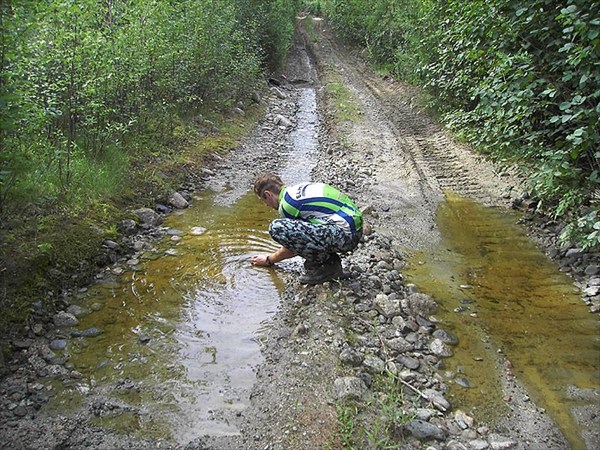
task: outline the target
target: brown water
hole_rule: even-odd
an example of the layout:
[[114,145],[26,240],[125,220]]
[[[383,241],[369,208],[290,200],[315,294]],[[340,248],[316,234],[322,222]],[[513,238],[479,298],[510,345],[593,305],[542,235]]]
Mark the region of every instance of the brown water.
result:
[[448,376],[455,375],[469,380],[471,389],[451,384],[452,401],[456,408],[478,411],[479,416],[492,420],[502,414],[506,407],[495,370],[496,352],[501,351],[512,363],[514,372],[527,387],[535,402],[546,409],[563,431],[573,448],[586,448],[572,410],[581,404],[571,393],[578,392],[598,393],[600,388],[600,339],[597,317],[588,312],[570,278],[560,272],[530,240],[517,224],[518,216],[505,211],[484,207],[472,201],[448,193],[437,214],[437,222],[443,239],[438,249],[413,257],[408,276],[421,290],[433,296],[442,307],[436,316],[443,321],[442,326],[460,338],[454,357],[447,360]]
[[[251,183],[234,177],[227,182],[212,180],[211,189],[196,194],[192,208],[167,217],[164,224],[169,234],[139,259],[128,262],[128,271],[89,289],[77,302],[82,306],[94,309],[93,313],[82,319],[78,329],[83,330],[94,327],[103,331],[99,336],[72,339],[67,350],[76,369],[84,374],[84,378],[70,386],[55,386],[57,394],[48,407],[51,412],[62,414],[78,407],[92,386],[115,402],[112,410],[102,409],[95,422],[118,431],[174,440],[184,444],[199,436],[239,434],[234,419],[248,406],[250,391],[255,381],[255,369],[262,361],[258,342],[268,331],[270,318],[278,307],[283,286],[276,270],[250,266],[250,255],[275,251],[278,247],[266,231],[276,212],[263,205],[249,189]],[[318,119],[314,88],[299,89],[297,127],[289,134],[279,173],[287,184],[309,179],[316,157]]]
[[[165,223],[174,237],[168,235],[131,270],[114,281],[91,289],[83,303],[88,306],[92,304],[99,310],[83,319],[79,328],[97,327],[104,331],[99,337],[74,340],[70,349],[74,366],[97,384],[106,385],[114,397],[144,408],[145,413],[118,420],[125,430],[160,436],[173,432],[177,440],[184,442],[204,434],[231,434],[239,431],[227,423],[230,416],[243,410],[247,405],[249,389],[254,381],[254,368],[261,360],[258,342],[265,331],[265,323],[276,310],[282,285],[274,271],[250,267],[249,259],[252,254],[274,250],[276,246],[266,231],[275,212],[263,207],[251,192],[229,206],[222,206],[212,193],[206,192],[194,200],[194,207],[183,214],[168,217]],[[134,389],[128,389],[129,379],[136,384]]]

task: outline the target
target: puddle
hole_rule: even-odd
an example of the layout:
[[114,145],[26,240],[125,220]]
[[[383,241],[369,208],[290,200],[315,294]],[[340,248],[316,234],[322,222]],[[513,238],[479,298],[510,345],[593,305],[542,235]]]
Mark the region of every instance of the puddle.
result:
[[[488,208],[449,193],[437,212],[437,223],[443,238],[439,248],[413,257],[407,275],[422,291],[435,297],[442,308],[437,315],[444,327],[458,336],[460,340],[453,357],[446,360],[447,370],[457,374],[449,390],[455,409],[476,411],[479,416],[492,421],[505,411],[506,406],[494,368],[495,353],[500,349],[513,364],[513,371],[526,386],[536,404],[546,409],[562,430],[573,448],[585,448],[573,410],[585,404],[583,397],[572,393],[587,393],[588,400],[600,388],[599,367],[600,344],[597,319],[582,302],[570,278],[558,270],[516,224],[518,216],[507,211]],[[455,383],[460,378],[467,379],[471,387],[466,389]]]
[[[311,172],[315,165],[316,153],[318,142],[317,130],[318,122],[316,99],[316,94],[314,88],[304,88],[299,90],[300,94],[299,101],[299,109],[296,117],[297,121],[297,126],[291,134],[291,140],[292,146],[290,151],[286,152],[285,156],[287,163],[284,168],[280,171],[279,175],[286,184],[293,184],[311,180]],[[297,150],[302,148],[302,152]]]
[[154,435],[172,430],[178,442],[186,442],[200,435],[237,434],[238,430],[227,422],[228,417],[245,409],[250,389],[255,379],[254,368],[261,360],[258,342],[265,331],[266,322],[276,310],[282,285],[275,272],[250,267],[249,259],[252,254],[273,250],[277,247],[266,231],[274,212],[259,206],[253,193],[248,193],[230,206],[219,206],[213,193],[207,192],[202,198],[195,199],[193,208],[182,214],[168,217],[165,224],[175,234],[167,236],[158,244],[155,251],[148,251],[134,270],[121,276],[117,282],[91,289],[85,303],[99,310],[82,319],[79,329],[98,328],[104,332],[97,337],[74,339],[71,343],[72,363],[96,384],[110,386],[112,396],[133,405],[142,407],[146,412],[135,420],[128,420],[129,426]]
[[[83,374],[84,379],[58,391],[48,408],[50,414],[64,414],[76,407],[93,385],[110,399],[108,406],[100,401],[94,423],[120,432],[141,434],[147,437],[168,438],[184,444],[197,437],[240,434],[234,420],[248,406],[250,390],[255,381],[255,369],[262,361],[259,342],[268,330],[270,317],[276,312],[284,286],[275,270],[252,267],[249,262],[251,254],[273,252],[279,247],[268,235],[268,225],[278,214],[258,201],[248,185],[234,179],[195,195],[192,208],[168,216],[163,225],[169,230],[167,236],[143,254],[138,261],[129,261],[130,271],[89,289],[76,303],[94,311],[81,320],[78,330],[101,330],[101,334],[71,339],[67,350],[76,369]],[[281,176],[287,184],[309,179],[316,157],[318,122],[314,89],[299,89],[299,108],[297,126],[289,136],[289,150],[282,160]]]

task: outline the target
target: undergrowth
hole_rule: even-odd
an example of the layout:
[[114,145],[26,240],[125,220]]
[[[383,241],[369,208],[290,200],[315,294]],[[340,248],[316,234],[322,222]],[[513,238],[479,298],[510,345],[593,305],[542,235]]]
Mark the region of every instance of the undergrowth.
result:
[[100,267],[109,263],[102,248],[102,242],[108,239],[119,240],[117,223],[126,218],[134,218],[129,211],[137,207],[146,206],[152,207],[158,202],[164,202],[169,193],[180,188],[183,183],[194,177],[215,153],[225,154],[235,148],[239,142],[250,130],[262,111],[262,107],[256,106],[247,109],[245,116],[229,119],[212,114],[213,133],[200,135],[195,120],[179,123],[178,136],[167,147],[157,144],[136,158],[128,160],[116,158],[102,167],[82,164],[78,172],[78,188],[68,200],[24,203],[22,208],[3,215],[0,231],[0,287],[0,333],[5,338],[30,316],[32,304],[39,300],[52,310],[52,299],[58,299],[61,291],[87,284]]

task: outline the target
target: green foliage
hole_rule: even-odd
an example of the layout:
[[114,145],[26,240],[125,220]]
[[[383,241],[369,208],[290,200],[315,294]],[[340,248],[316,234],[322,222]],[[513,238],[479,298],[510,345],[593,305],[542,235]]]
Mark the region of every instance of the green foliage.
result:
[[362,112],[356,99],[350,91],[346,87],[339,76],[332,74],[328,74],[325,81],[326,90],[331,97],[334,103],[335,115],[338,120],[345,121],[356,121]]
[[561,238],[566,241],[571,240],[575,240],[581,243],[584,250],[590,248],[600,247],[600,214],[598,209],[592,209],[577,219],[577,221],[566,226],[562,233]]
[[383,0],[363,1],[328,0],[323,8],[341,34],[364,46],[373,61],[389,69],[406,80],[423,84],[434,97],[446,123],[480,150],[497,158],[518,161],[529,178],[534,192],[557,217],[573,217],[574,223],[600,184],[600,3],[590,0],[490,0],[432,2],[428,0],[414,2]]
[[293,32],[295,0],[226,0],[165,2],[160,0],[142,0],[99,2],[95,0],[44,0],[38,1],[14,0],[0,2],[0,45],[2,73],[0,77],[0,210],[5,212],[23,202],[68,202],[107,195],[126,172],[128,162],[143,156],[150,148],[132,145],[143,137],[155,147],[169,143],[177,119],[212,109],[225,110],[246,97],[267,66],[283,61]]
[[352,449],[365,448],[388,449],[396,449],[401,447],[401,438],[402,434],[397,431],[415,417],[404,410],[405,402],[402,387],[398,377],[389,372],[375,376],[372,389],[375,394],[373,399],[359,406],[354,401],[348,400],[337,405],[337,411],[339,431],[339,435],[343,448]]
[[323,5],[324,1],[320,0],[303,0],[301,3],[301,8],[305,11],[313,15],[318,16],[322,15],[323,11]]

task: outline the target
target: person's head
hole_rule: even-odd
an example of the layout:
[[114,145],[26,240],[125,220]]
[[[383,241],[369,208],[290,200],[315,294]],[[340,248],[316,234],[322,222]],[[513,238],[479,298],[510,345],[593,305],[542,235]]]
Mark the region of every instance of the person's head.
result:
[[254,184],[254,192],[262,201],[270,207],[277,209],[279,206],[279,195],[284,185],[281,178],[276,175],[268,173],[264,173],[259,175]]

